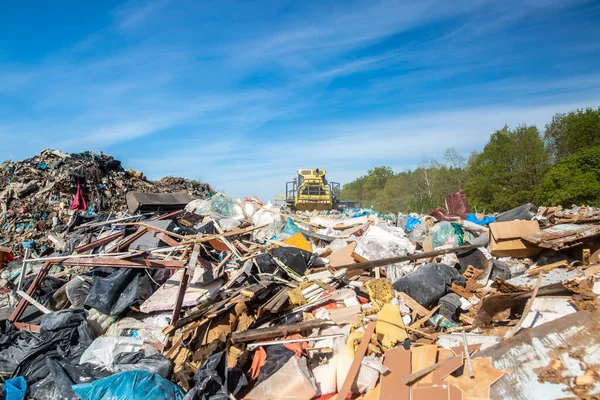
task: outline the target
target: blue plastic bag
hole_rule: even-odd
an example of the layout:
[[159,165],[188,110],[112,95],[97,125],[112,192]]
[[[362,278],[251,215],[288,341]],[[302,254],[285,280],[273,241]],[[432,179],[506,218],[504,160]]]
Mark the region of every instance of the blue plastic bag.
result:
[[4,386],[2,390],[2,398],[6,400],[23,400],[25,397],[27,389],[27,384],[25,380],[21,375],[17,377],[4,381]]
[[292,235],[299,232],[299,228],[297,226],[293,221],[291,218],[288,218],[286,225],[283,230],[282,232],[287,234]]
[[473,213],[469,213],[471,214],[468,214],[466,219],[467,221],[475,223],[479,225],[487,225],[491,223],[495,222],[495,218],[489,216],[485,216],[482,220],[479,220]]
[[183,391],[176,385],[157,374],[141,370],[130,370],[88,383],[82,384],[77,384],[72,386],[73,391],[83,400],[157,400],[168,399],[179,400],[183,399],[184,395]]
[[409,232],[413,230],[415,226],[422,223],[419,219],[413,217],[409,217],[407,220],[405,227],[406,230],[409,231]]

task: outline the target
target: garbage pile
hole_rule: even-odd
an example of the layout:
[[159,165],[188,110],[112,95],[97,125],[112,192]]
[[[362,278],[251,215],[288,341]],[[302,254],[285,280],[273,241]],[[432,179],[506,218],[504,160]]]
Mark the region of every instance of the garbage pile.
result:
[[[122,211],[98,211],[94,217],[80,218],[86,212],[80,209],[66,231],[46,231],[48,247],[41,255],[18,241],[0,249],[1,297],[0,375],[4,380],[3,393],[11,398],[56,399],[312,399],[538,399],[597,396],[600,340],[597,335],[600,258],[600,227],[595,209],[579,207],[568,210],[527,205],[496,216],[471,213],[464,192],[449,195],[445,209],[435,209],[428,215],[401,215],[392,220],[370,212],[365,215],[294,215],[253,198],[234,200],[220,193],[186,202],[178,193],[126,193]],[[74,188],[69,205],[76,201]],[[28,250],[21,257],[18,246]]]
[[167,177],[155,182],[146,180],[142,172],[124,169],[119,161],[111,156],[89,152],[67,154],[60,151],[47,149],[36,156],[22,161],[14,162],[10,160],[0,164],[0,211],[2,218],[0,229],[0,245],[34,241],[39,252],[52,245],[46,241],[45,231],[63,232],[73,224],[75,218],[91,219],[103,212],[111,212],[116,213],[127,210],[126,197],[127,192],[142,192],[161,193],[184,192],[193,198],[208,197],[213,193],[209,185],[181,178]]

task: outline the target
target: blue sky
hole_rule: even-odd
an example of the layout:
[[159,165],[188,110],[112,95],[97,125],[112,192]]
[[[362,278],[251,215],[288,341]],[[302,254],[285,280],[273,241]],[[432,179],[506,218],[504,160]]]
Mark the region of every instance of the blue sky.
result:
[[388,165],[398,171],[416,166],[425,156],[440,159],[448,146],[467,156],[471,151],[481,149],[495,129],[526,123],[542,127],[556,113],[600,104],[600,2],[566,0],[442,1],[186,1],[150,0],[122,2],[112,1],[4,2],[0,14],[0,158],[24,159],[50,147],[66,151],[101,150],[123,161],[124,166],[144,171],[149,178],[175,175],[201,179],[235,197],[257,195],[266,200],[281,192],[299,168],[326,168],[331,180],[346,183],[376,166]]

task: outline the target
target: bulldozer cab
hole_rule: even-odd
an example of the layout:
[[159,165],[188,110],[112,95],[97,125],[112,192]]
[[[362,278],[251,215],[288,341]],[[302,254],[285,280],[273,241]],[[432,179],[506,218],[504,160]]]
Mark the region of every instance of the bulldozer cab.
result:
[[299,169],[296,179],[286,183],[286,203],[293,209],[302,211],[307,210],[329,210],[335,207],[336,200],[339,196],[340,188],[340,184],[335,182],[328,182],[326,179],[326,171],[321,169]]

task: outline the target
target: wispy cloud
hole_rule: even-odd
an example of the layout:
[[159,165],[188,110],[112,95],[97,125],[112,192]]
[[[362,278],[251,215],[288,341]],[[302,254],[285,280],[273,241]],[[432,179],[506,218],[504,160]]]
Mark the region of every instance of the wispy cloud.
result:
[[[24,58],[0,59],[0,135],[7,152],[23,158],[46,147],[60,147],[66,151],[100,150],[117,155],[123,162],[156,178],[167,174],[202,178],[236,196],[256,193],[266,198],[282,190],[284,182],[300,167],[329,168],[332,179],[345,182],[382,163],[400,169],[415,165],[425,154],[439,157],[448,146],[466,154],[481,147],[493,131],[505,124],[531,123],[542,126],[554,112],[600,104],[600,76],[597,71],[600,30],[593,15],[600,15],[600,8],[580,0],[570,0],[550,3],[537,0],[494,2],[486,0],[459,0],[451,4],[436,0],[413,2],[398,0],[281,3],[210,2],[152,0],[145,2],[132,0],[102,14],[105,23],[71,36],[48,56],[33,61]],[[24,47],[39,37],[23,38]]]

